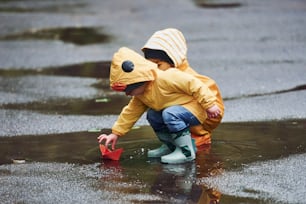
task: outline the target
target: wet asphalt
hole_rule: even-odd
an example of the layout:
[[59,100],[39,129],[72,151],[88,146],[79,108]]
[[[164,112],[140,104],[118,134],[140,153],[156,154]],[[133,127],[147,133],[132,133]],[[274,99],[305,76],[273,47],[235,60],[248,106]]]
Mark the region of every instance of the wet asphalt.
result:
[[[169,27],[179,28],[184,34],[188,45],[188,58],[192,67],[199,72],[215,79],[221,89],[226,108],[223,124],[236,124],[248,122],[285,122],[306,121],[306,2],[302,0],[278,0],[256,1],[249,0],[173,1],[114,0],[110,1],[87,0],[65,1],[29,1],[0,1],[0,138],[25,138],[29,136],[44,137],[48,135],[78,132],[86,132],[93,129],[109,129],[120,111],[120,107],[127,101],[122,95],[111,92],[108,87],[107,74],[107,66],[102,66],[103,78],[94,74],[80,73],[73,76],[73,70],[56,74],[58,70],[68,66],[75,67],[83,63],[102,62],[109,63],[114,52],[121,46],[127,46],[139,52],[146,40],[157,30]],[[0,196],[3,203],[107,203],[117,201],[129,203],[154,200],[161,203],[165,202],[160,195],[153,195],[146,192],[128,193],[123,190],[114,196],[112,189],[121,188],[113,177],[105,187],[95,181],[109,178],[109,174],[121,174],[122,168],[103,166],[96,158],[90,164],[80,165],[73,162],[45,161],[33,161],[18,165],[5,162],[0,165]],[[278,157],[249,164],[243,169],[230,169],[220,177],[203,178],[197,181],[217,188],[225,195],[251,199],[240,203],[302,203],[306,200],[305,193],[305,172],[299,169],[305,169],[305,150]],[[83,37],[73,40],[74,36],[69,36],[66,28],[90,28]],[[129,192],[135,192],[131,186],[140,185],[137,181],[124,183],[124,178],[120,185]],[[137,127],[149,125],[143,116],[136,125]],[[80,39],[94,35],[98,37],[90,41],[80,43]],[[106,107],[108,100],[118,101],[117,97],[121,101]],[[92,141],[100,133],[90,133]],[[59,30],[67,31],[62,35]]]

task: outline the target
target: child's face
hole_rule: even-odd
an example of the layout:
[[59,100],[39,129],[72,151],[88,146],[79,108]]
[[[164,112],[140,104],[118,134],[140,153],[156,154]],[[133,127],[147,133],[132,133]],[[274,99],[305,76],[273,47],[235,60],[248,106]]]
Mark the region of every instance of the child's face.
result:
[[125,92],[127,96],[133,96],[142,95],[144,93],[146,85],[146,82],[145,84],[139,87],[132,90],[133,91]]
[[164,71],[170,68],[171,66],[172,65],[167,62],[163,61],[162,61],[158,59],[154,59],[150,58],[147,60],[151,60],[150,61],[157,64],[159,69]]

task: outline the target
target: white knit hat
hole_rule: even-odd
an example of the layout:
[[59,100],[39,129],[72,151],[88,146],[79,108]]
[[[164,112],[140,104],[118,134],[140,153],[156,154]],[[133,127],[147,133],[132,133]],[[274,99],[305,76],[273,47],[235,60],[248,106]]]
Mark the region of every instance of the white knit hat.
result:
[[143,47],[142,50],[146,49],[161,50],[165,51],[174,63],[174,64],[177,68],[183,61],[187,56],[187,48],[186,41],[182,33],[178,30],[174,28],[168,28],[166,29],[157,31],[152,35]]

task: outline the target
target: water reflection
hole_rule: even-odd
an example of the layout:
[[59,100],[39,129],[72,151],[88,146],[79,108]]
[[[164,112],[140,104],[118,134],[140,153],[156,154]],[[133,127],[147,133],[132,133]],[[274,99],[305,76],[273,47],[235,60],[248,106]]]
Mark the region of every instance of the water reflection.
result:
[[187,164],[173,165],[161,165],[161,172],[157,176],[150,190],[154,194],[159,195],[171,203],[200,203],[207,204],[214,203],[218,203],[222,194],[214,189],[210,188],[203,185],[199,185],[195,184],[197,178],[198,170],[195,161]]
[[[132,201],[134,202],[149,203],[198,203],[205,204],[218,203],[221,197],[221,193],[215,189],[202,185],[196,183],[197,179],[204,174],[200,172],[209,172],[205,175],[215,175],[215,173],[210,173],[217,170],[206,165],[200,166],[199,163],[205,163],[205,161],[201,161],[198,159],[194,162],[176,165],[166,165],[160,163],[159,159],[151,159],[147,160],[143,155],[140,159],[134,160],[134,158],[124,158],[123,161],[118,161],[102,160],[101,163],[100,169],[103,174],[98,188],[105,190],[112,190],[119,193],[124,193],[142,195]],[[210,162],[213,163],[208,151],[202,151],[197,153],[202,156],[201,159],[206,157],[210,158]],[[149,199],[144,195],[150,195]],[[212,165],[216,167],[218,165]]]

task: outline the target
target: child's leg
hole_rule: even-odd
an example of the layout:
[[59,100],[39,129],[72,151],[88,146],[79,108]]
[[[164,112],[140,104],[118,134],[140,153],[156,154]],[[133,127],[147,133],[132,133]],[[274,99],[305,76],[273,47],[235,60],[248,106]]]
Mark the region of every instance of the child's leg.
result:
[[194,160],[196,151],[192,141],[191,135],[189,129],[190,126],[201,124],[194,115],[182,106],[173,106],[163,110],[162,115],[163,120],[171,134],[174,144],[176,147],[175,151],[165,156],[160,157],[163,163],[182,163]]
[[162,115],[162,111],[156,111],[152,109],[149,109],[147,112],[147,116],[146,116],[148,121],[155,132],[161,132],[166,131],[168,130],[167,126],[164,121]]
[[175,149],[175,145],[173,145],[173,141],[166,125],[163,120],[162,115],[162,111],[155,111],[151,109],[149,109],[147,113],[147,119],[149,122],[159,140],[163,143],[160,147],[155,149],[151,150],[148,151],[147,156],[151,158],[157,158],[170,153],[174,151]]
[[162,111],[162,116],[163,122],[166,126],[170,133],[175,133],[190,127],[200,125],[200,123],[196,117],[189,111],[185,108],[181,106],[177,105],[178,106],[172,106],[167,108]]

